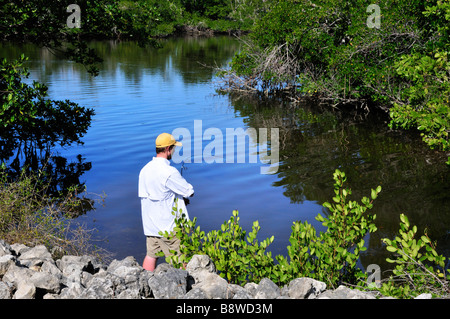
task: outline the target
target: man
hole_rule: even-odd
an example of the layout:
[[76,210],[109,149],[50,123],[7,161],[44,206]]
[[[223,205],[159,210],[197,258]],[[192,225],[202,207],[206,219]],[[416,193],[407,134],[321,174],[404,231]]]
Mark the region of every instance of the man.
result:
[[144,233],[147,237],[147,253],[143,263],[143,268],[150,271],[155,270],[157,259],[156,253],[163,251],[166,256],[170,254],[170,250],[180,251],[179,247],[180,245],[179,239],[168,240],[160,235],[160,232],[171,232],[175,225],[175,216],[172,211],[174,204],[185,214],[187,219],[189,219],[183,197],[188,197],[193,196],[194,192],[193,186],[184,179],[176,168],[170,166],[170,160],[176,146],[181,146],[182,144],[176,141],[172,135],[167,133],[161,133],[156,140],[156,156],[141,169],[139,176],[139,187],[138,192],[141,199],[141,210]]

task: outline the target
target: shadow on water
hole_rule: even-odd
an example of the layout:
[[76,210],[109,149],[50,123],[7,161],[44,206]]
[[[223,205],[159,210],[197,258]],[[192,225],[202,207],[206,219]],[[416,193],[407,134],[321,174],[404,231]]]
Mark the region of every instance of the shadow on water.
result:
[[[291,203],[302,203],[306,201],[329,202],[334,195],[332,174],[338,168],[347,174],[347,185],[353,192],[351,200],[360,201],[363,196],[370,197],[370,189],[382,185],[382,191],[375,201],[371,212],[377,215],[376,222],[378,229],[366,242],[368,249],[361,257],[361,261],[364,266],[374,263],[380,264],[382,270],[393,267],[385,262],[386,251],[381,242],[382,238],[393,238],[399,227],[399,216],[402,212],[407,215],[411,223],[417,225],[419,234],[427,228],[431,239],[436,240],[439,252],[450,257],[450,170],[445,164],[446,154],[431,150],[422,142],[418,132],[402,132],[390,130],[387,125],[386,114],[358,114],[354,112],[335,111],[309,103],[295,105],[282,98],[270,98],[231,94],[230,99],[234,109],[245,118],[249,127],[278,127],[280,131],[280,164],[273,187],[282,188],[284,195],[290,199]],[[327,210],[323,208],[324,213],[328,214]]]
[[49,195],[59,197],[62,193],[82,191],[83,185],[79,180],[80,176],[91,168],[91,163],[85,161],[81,154],[76,157],[76,162],[70,162],[53,148],[58,145],[62,147],[82,143],[80,139],[90,125],[93,110],[81,108],[75,103],[68,101],[58,101],[47,98],[47,87],[34,81],[32,85],[28,85],[28,73],[22,64],[8,64],[2,62],[2,92],[9,92],[15,98],[7,97],[11,102],[3,106],[0,128],[0,153],[1,175],[5,174],[8,181],[14,180],[32,172],[39,176],[42,188]]

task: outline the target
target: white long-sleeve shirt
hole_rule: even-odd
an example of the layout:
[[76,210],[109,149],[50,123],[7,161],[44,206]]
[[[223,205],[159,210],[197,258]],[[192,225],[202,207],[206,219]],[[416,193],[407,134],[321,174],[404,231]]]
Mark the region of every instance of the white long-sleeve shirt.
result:
[[153,159],[144,166],[139,174],[138,195],[141,199],[141,210],[144,234],[147,236],[161,236],[159,232],[172,231],[175,225],[175,220],[176,216],[171,212],[174,204],[176,198],[179,211],[181,209],[189,221],[188,213],[183,198],[191,196],[194,192],[193,186],[184,179],[176,168],[172,167],[167,159],[159,157],[153,157]]

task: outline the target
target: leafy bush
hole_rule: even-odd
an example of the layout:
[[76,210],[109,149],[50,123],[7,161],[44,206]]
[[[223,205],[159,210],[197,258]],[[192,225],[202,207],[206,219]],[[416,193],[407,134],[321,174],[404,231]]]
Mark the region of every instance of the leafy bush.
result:
[[387,250],[395,255],[393,258],[386,258],[387,261],[396,265],[392,275],[388,281],[384,283],[380,289],[381,294],[404,298],[414,297],[422,293],[426,293],[431,292],[439,296],[448,295],[450,291],[449,283],[450,275],[446,274],[446,258],[436,252],[436,244],[431,241],[426,232],[419,238],[415,238],[417,233],[417,228],[415,225],[411,227],[407,216],[400,214],[400,227],[398,235],[393,240],[386,238],[383,239]]
[[275,3],[256,19],[250,37],[244,41],[243,48],[230,63],[232,69],[219,73],[225,80],[225,90],[244,90],[252,92],[279,93],[291,88],[291,96],[295,101],[308,97],[333,106],[354,105],[369,112],[373,109],[390,110],[391,127],[416,128],[422,131],[423,140],[431,147],[444,151],[449,151],[450,114],[449,97],[449,64],[448,60],[450,5],[450,0],[398,1],[394,7],[389,0],[376,2],[381,15],[379,28],[370,27],[368,23],[371,13],[366,11],[368,7],[367,1],[342,2],[337,0],[309,1],[283,0]]
[[239,224],[238,211],[234,211],[230,220],[221,225],[221,229],[212,231],[206,234],[196,224],[196,217],[191,221],[186,220],[184,214],[175,207],[173,213],[178,214],[174,234],[165,233],[160,235],[167,237],[176,236],[181,239],[181,256],[173,255],[167,259],[176,266],[181,266],[189,261],[194,254],[206,254],[212,259],[221,276],[234,283],[243,284],[249,281],[257,282],[266,276],[279,284],[285,284],[295,278],[305,276],[321,280],[332,286],[344,282],[359,284],[366,275],[356,268],[356,263],[360,252],[365,250],[363,237],[368,233],[376,230],[374,223],[375,215],[366,214],[367,209],[372,208],[372,203],[376,198],[381,189],[372,190],[372,200],[364,197],[361,205],[354,201],[347,201],[347,196],[351,194],[350,190],[343,187],[346,178],[344,173],[337,170],[334,174],[335,184],[335,191],[334,204],[326,203],[322,204],[331,212],[327,219],[319,215],[315,218],[322,222],[329,230],[317,236],[314,228],[308,223],[295,222],[293,226],[288,249],[289,260],[283,256],[276,256],[278,264],[274,262],[271,253],[267,251],[268,246],[274,241],[274,237],[268,238],[260,242],[256,239],[260,227],[258,221],[253,222],[252,231],[247,234]]
[[267,247],[273,242],[274,238],[267,239],[259,243],[256,238],[260,227],[258,221],[253,222],[252,231],[246,237],[246,233],[239,224],[239,213],[235,210],[229,220],[221,225],[220,230],[214,230],[206,234],[200,230],[200,226],[196,226],[196,217],[191,221],[187,221],[184,214],[180,212],[180,217],[176,219],[175,234],[161,234],[167,237],[176,236],[181,239],[181,256],[174,255],[169,257],[168,261],[179,267],[188,262],[194,254],[206,254],[214,261],[215,265],[221,276],[231,282],[239,284],[244,284],[249,281],[259,281],[268,274],[273,266],[273,260],[270,252],[266,252]]
[[[444,151],[450,151],[450,106],[449,102],[450,90],[450,63],[448,57],[448,52],[450,45],[449,37],[450,7],[450,1],[436,1],[435,6],[427,6],[422,15],[430,20],[430,28],[428,32],[434,35],[433,40],[430,39],[424,48],[408,55],[403,55],[394,65],[396,72],[407,84],[401,94],[401,101],[396,101],[390,111],[391,120],[390,127],[401,127],[407,129],[416,127],[420,131],[424,141],[433,149],[438,149]],[[450,156],[446,164],[450,165]]]
[[21,142],[29,141],[32,145],[28,148],[44,149],[59,144],[63,146],[76,142],[82,143],[80,139],[87,131],[94,113],[93,109],[81,107],[75,103],[68,101],[56,101],[47,99],[47,86],[34,81],[31,86],[24,83],[22,77],[29,77],[29,71],[23,66],[27,59],[23,54],[17,61],[8,62],[5,58],[0,63],[0,115],[2,119],[0,126],[0,135],[1,139],[14,138]]
[[173,33],[176,25],[181,19],[183,14],[183,10],[180,4],[172,1],[140,0],[138,1],[114,1],[113,7],[117,9],[114,13],[115,29],[116,34],[120,37],[132,39],[144,43],[150,41],[151,37],[156,36],[161,36]]
[[[437,1],[436,6],[427,7],[423,14],[427,17],[435,20],[435,31],[438,40],[429,44],[430,50],[421,50],[401,57],[394,66],[398,75],[408,82],[401,95],[402,100],[394,103],[394,107],[390,110],[391,121],[389,126],[394,127],[410,128],[415,127],[420,131],[424,141],[433,149],[438,149],[444,151],[450,151],[450,106],[449,102],[450,90],[450,63],[448,57],[448,50],[450,46],[449,35],[450,9],[450,1]],[[446,164],[450,165],[450,156]]]
[[22,168],[36,171],[43,166],[42,162],[46,164],[46,168],[49,173],[53,169],[52,191],[56,191],[59,185],[61,190],[79,183],[78,177],[84,171],[90,169],[90,163],[82,163],[81,154],[78,158],[78,163],[67,164],[65,159],[51,154],[51,150],[55,145],[66,146],[75,143],[83,144],[81,139],[89,127],[94,113],[93,109],[83,107],[68,100],[62,101],[47,99],[47,87],[43,84],[34,81],[32,85],[25,84],[22,79],[30,74],[24,66],[27,58],[22,55],[18,60],[9,62],[5,59],[0,60],[0,115],[1,119],[0,126],[0,163],[8,163],[9,176],[19,175]]
[[79,255],[92,254],[104,259],[109,258],[109,253],[105,250],[94,245],[92,238],[93,230],[74,220],[72,216],[78,216],[80,210],[91,209],[94,201],[83,196],[73,189],[60,196],[49,196],[47,190],[48,184],[42,182],[41,172],[34,174],[28,174],[23,171],[19,177],[11,181],[3,167],[0,171],[0,238],[4,239],[9,243],[20,243],[32,246],[43,244],[53,253],[55,257],[60,257],[65,254]]
[[334,174],[335,186],[333,204],[326,202],[322,205],[331,212],[327,218],[319,215],[315,218],[327,227],[327,232],[321,232],[317,237],[315,228],[307,222],[294,222],[290,239],[291,246],[288,247],[289,261],[283,256],[277,256],[279,263],[277,274],[283,283],[301,276],[307,276],[324,282],[328,285],[334,287],[344,282],[354,284],[362,283],[366,275],[356,267],[360,252],[365,250],[363,237],[369,232],[373,232],[377,229],[374,223],[376,215],[367,214],[367,210],[372,208],[373,202],[381,190],[380,186],[371,191],[371,199],[363,197],[360,204],[355,201],[348,201],[347,197],[351,194],[351,190],[343,187],[346,180],[345,173],[336,170]]

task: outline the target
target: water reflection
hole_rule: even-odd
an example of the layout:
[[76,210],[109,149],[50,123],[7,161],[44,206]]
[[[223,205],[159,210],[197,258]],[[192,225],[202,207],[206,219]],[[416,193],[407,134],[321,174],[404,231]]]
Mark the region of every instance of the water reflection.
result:
[[417,225],[420,233],[427,227],[433,240],[437,240],[439,251],[446,256],[450,255],[449,227],[450,223],[450,170],[445,165],[445,154],[428,149],[417,134],[410,132],[397,132],[389,130],[384,122],[385,118],[378,114],[369,114],[367,118],[331,111],[312,104],[294,106],[284,99],[245,96],[241,95],[230,95],[234,109],[247,119],[247,124],[251,127],[280,127],[280,164],[277,181],[272,186],[283,188],[283,194],[294,203],[314,200],[321,204],[326,201],[330,201],[334,193],[332,175],[336,167],[345,172],[347,176],[347,186],[353,190],[352,200],[359,200],[364,196],[370,197],[370,189],[382,185],[382,190],[371,211],[377,215],[376,224],[379,230],[370,237],[367,251],[361,259],[364,265],[385,260],[379,255],[385,255],[385,251],[381,244],[381,238],[391,238],[397,232],[399,225],[399,216],[402,212],[407,215],[411,223]]
[[[215,73],[213,66],[223,66],[238,49],[239,45],[237,41],[224,41],[224,37],[196,38],[183,38],[160,39],[161,48],[147,47],[138,47],[135,42],[123,41],[94,41],[89,43],[89,47],[97,52],[104,60],[101,66],[101,75],[106,75],[111,78],[122,76],[128,81],[134,84],[142,84],[144,77],[147,73],[160,76],[170,85],[171,77],[180,75],[184,83],[202,83],[209,82]],[[76,76],[85,83],[92,84],[96,83],[96,78],[89,75],[82,66],[56,57],[45,48],[38,48],[30,44],[1,43],[0,48],[3,57],[16,58],[22,53],[29,57],[28,67],[39,75],[39,80],[48,84],[55,73],[62,73],[70,77]]]
[[70,162],[53,149],[56,145],[63,147],[73,144],[82,144],[81,138],[90,125],[94,110],[80,107],[75,103],[66,100],[60,101],[49,99],[47,95],[47,87],[34,81],[32,85],[27,84],[28,71],[21,71],[23,62],[13,62],[17,57],[9,58],[10,64],[4,63],[3,80],[1,84],[4,90],[8,89],[14,97],[6,108],[3,113],[2,124],[0,128],[0,156],[1,170],[9,179],[14,180],[25,172],[35,172],[41,175],[40,180],[46,182],[45,189],[50,195],[56,195],[61,192],[66,193],[71,186],[79,190],[83,188],[78,178],[86,171],[90,169],[90,163],[85,163],[81,155],[77,156],[77,162]]
[[[79,83],[77,98],[83,97],[94,96],[99,99],[109,95],[107,91],[115,88],[109,83],[109,79],[120,78],[124,77],[128,86],[135,88],[140,86],[148,74],[162,76],[165,86],[170,86],[173,80],[180,75],[183,83],[204,83],[210,81],[214,73],[212,66],[221,65],[237,50],[237,41],[227,46],[222,45],[223,38],[205,38],[200,40],[195,38],[184,38],[181,40],[173,38],[166,40],[161,40],[161,48],[149,47],[145,48],[139,47],[134,42],[120,41],[112,41],[90,42],[89,47],[95,50],[104,60],[101,69],[101,75],[97,78],[90,76],[82,66],[68,61],[52,53],[47,48],[39,48],[32,44],[0,43],[1,56],[11,60],[17,59],[23,52],[30,59],[25,66],[30,69],[32,75],[27,79],[22,80],[29,85],[35,80],[54,88],[55,77],[58,85],[64,85],[64,79],[69,87],[74,83]],[[73,162],[64,157],[65,149],[55,148],[55,140],[48,138],[45,146],[38,146],[34,140],[18,138],[1,130],[0,135],[0,163],[6,162],[10,177],[18,176],[23,168],[33,171],[41,171],[45,173],[50,184],[49,191],[53,193],[64,190],[69,186],[77,185],[80,190],[84,185],[80,180],[81,176],[92,168],[92,162],[88,162],[81,154],[76,155]],[[204,63],[204,68],[198,63]],[[72,88],[67,88],[68,93]],[[105,82],[102,78],[108,78]]]

